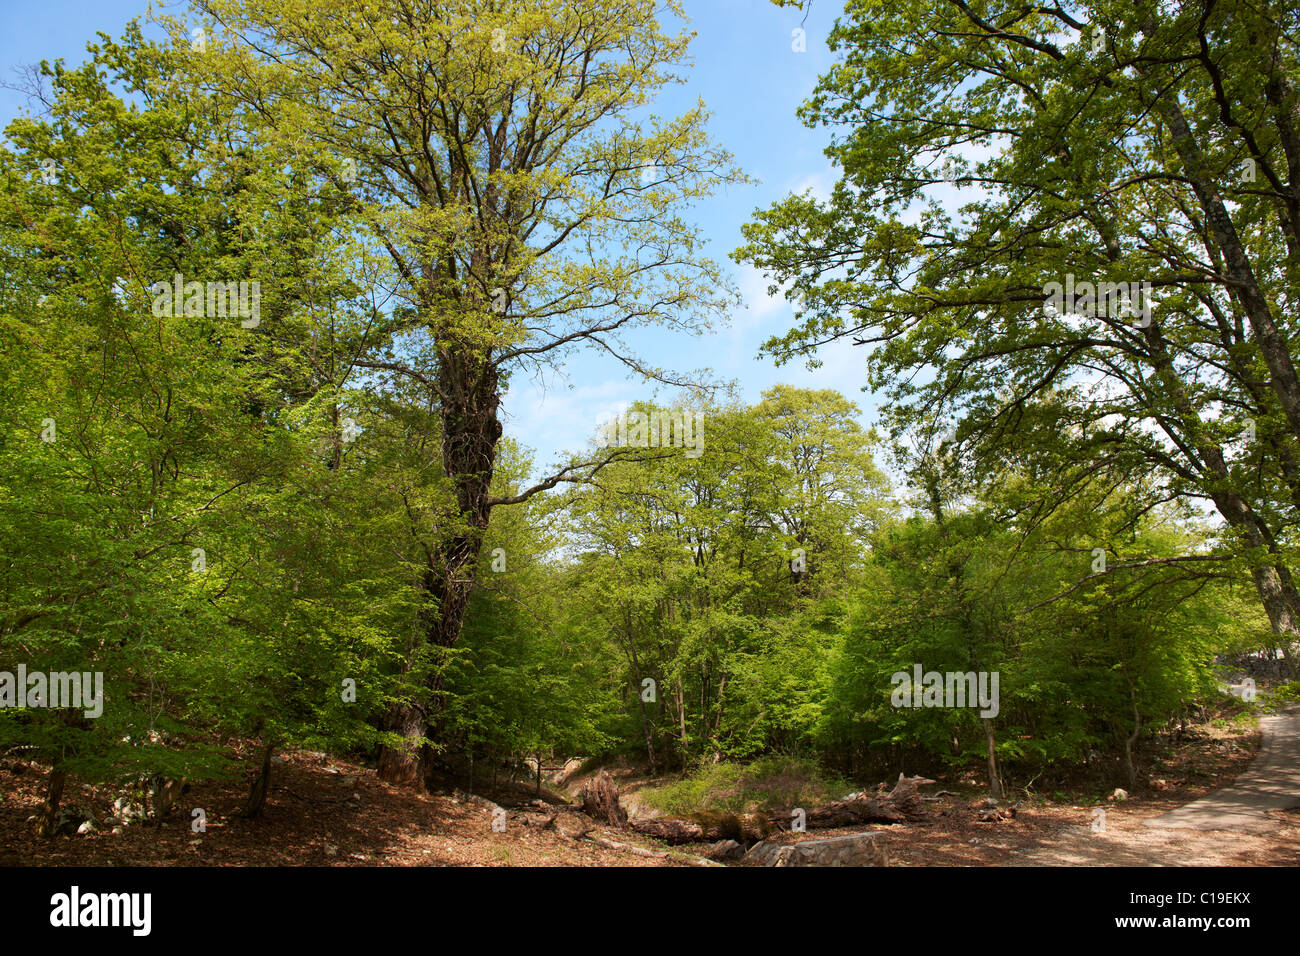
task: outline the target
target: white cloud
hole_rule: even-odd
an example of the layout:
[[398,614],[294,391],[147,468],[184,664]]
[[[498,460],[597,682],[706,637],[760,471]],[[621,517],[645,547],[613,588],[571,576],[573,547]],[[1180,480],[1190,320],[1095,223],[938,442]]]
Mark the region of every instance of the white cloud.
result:
[[579,453],[589,447],[602,420],[630,406],[634,401],[648,399],[652,395],[645,385],[631,379],[609,379],[588,385],[570,386],[561,381],[555,384],[533,378],[517,380],[502,399],[502,414],[505,433],[535,451],[533,472],[537,475],[551,472],[550,465],[573,453]]
[[800,195],[807,191],[811,190],[813,197],[823,203],[829,201],[833,187],[837,179],[835,171],[829,167],[797,180],[790,188],[790,192]]
[[787,304],[780,289],[773,295],[769,296],[768,292],[769,280],[755,267],[743,264],[738,271],[738,286],[744,306],[743,322],[739,321],[733,325],[756,325],[762,320],[785,309]]

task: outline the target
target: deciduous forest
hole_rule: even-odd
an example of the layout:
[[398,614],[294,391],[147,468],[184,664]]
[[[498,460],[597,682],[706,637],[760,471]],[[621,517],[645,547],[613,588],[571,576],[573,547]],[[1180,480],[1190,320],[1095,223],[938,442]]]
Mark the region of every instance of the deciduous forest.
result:
[[[45,60],[21,77],[29,106],[0,139],[0,856],[10,864],[304,863],[749,864],[1079,864],[1123,838],[1128,863],[1296,864],[1300,849],[1300,750],[1284,761],[1275,803],[1242,805],[1274,828],[1225,848],[1221,828],[1156,829],[1261,764],[1300,696],[1300,376],[1296,372],[1300,277],[1300,9],[1274,0],[1102,0],[1041,6],[985,0],[836,0],[824,69],[792,119],[825,135],[834,182],[754,207],[740,231],[717,237],[698,211],[755,181],[715,130],[707,102],[660,112],[667,90],[692,88],[692,3],[671,0],[194,0],[90,37],[83,61]],[[637,390],[554,456],[509,422],[526,382],[601,360]],[[757,388],[710,372],[697,341],[740,315],[742,268],[792,315],[757,350],[778,381]],[[836,346],[853,351],[852,390],[779,376],[819,365]],[[419,825],[421,844],[387,842],[362,813]],[[809,2],[763,3],[801,36]],[[1043,856],[1067,830],[1080,849]]]

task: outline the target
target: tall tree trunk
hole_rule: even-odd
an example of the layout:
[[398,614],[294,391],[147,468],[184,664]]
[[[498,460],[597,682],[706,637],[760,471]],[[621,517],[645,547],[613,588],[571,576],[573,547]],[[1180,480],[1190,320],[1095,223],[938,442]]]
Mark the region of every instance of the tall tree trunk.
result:
[[1286,161],[1286,179],[1279,197],[1279,218],[1286,236],[1293,263],[1300,259],[1300,100],[1283,67],[1283,46],[1278,37],[1270,37],[1269,42],[1272,48],[1268,81],[1264,86],[1265,97],[1270,106],[1279,143]]
[[[638,656],[634,646],[629,639],[628,645],[630,658],[632,662],[635,676],[635,682],[634,693],[638,699],[642,731],[646,744],[651,776],[656,773],[657,764],[653,741],[653,735],[650,728],[644,695],[645,689],[643,685],[644,678]],[[655,700],[658,701],[657,682],[653,685],[656,689]]]
[[1300,636],[1300,597],[1289,569],[1282,559],[1275,538],[1262,520],[1239,496],[1230,493],[1214,495],[1215,506],[1229,523],[1242,531],[1251,550],[1251,573],[1256,589],[1273,629],[1286,653]]
[[684,758],[688,756],[688,737],[686,721],[684,695],[682,680],[678,676],[675,697],[678,714],[680,747]]
[[1176,371],[1159,323],[1153,321],[1143,330],[1154,368],[1169,394],[1185,433],[1199,455],[1202,468],[1213,481],[1211,497],[1222,517],[1232,526],[1242,531],[1251,550],[1252,577],[1273,629],[1287,647],[1300,636],[1300,595],[1271,530],[1252,505],[1234,488],[1222,447],[1208,439],[1205,424],[1194,408]]
[[995,799],[1002,800],[1003,794],[996,757],[993,723],[991,718],[982,718],[986,739],[989,783],[990,795]]
[[404,701],[397,701],[390,704],[381,725],[383,730],[400,735],[407,741],[403,746],[395,747],[385,746],[381,748],[377,772],[380,779],[399,786],[414,787],[423,780],[422,749],[419,743],[428,729],[424,710],[416,704]]
[[42,808],[38,830],[38,835],[48,838],[53,838],[56,819],[66,781],[66,772],[56,766],[51,770],[47,784],[46,795]]
[[645,701],[639,688],[637,694],[639,703],[641,723],[643,735],[646,744],[651,776],[656,773],[657,763],[653,740],[653,735],[648,720]]
[[1132,731],[1126,737],[1124,743],[1124,753],[1125,767],[1130,791],[1136,791],[1138,782],[1137,771],[1134,759],[1134,749],[1142,728],[1142,719],[1137,705],[1135,689],[1130,682],[1130,690],[1134,722]]
[[[444,652],[454,647],[460,637],[473,584],[473,571],[489,521],[488,497],[502,428],[497,416],[499,403],[499,374],[488,359],[471,357],[471,349],[444,348],[440,353],[438,382],[441,401],[443,471],[453,481],[461,525],[439,543],[424,579],[426,615],[422,634],[411,655],[430,649]],[[393,703],[385,719],[384,728],[405,738],[403,746],[382,748],[379,765],[379,778],[404,787],[431,780],[433,747],[419,743],[422,738],[438,741],[444,709],[443,657],[436,658],[423,686],[428,700],[427,709],[409,701]]]
[[263,748],[259,773],[251,786],[249,796],[245,806],[238,815],[245,818],[250,818],[258,816],[262,813],[269,788],[271,772],[271,760],[275,747],[275,742],[267,741]]
[[[54,836],[55,821],[65,787],[66,773],[63,762],[70,755],[68,750],[63,750],[59,756],[53,761],[47,787],[46,796],[38,824],[38,834],[49,837]],[[58,713],[59,720],[69,727],[86,729],[89,723],[81,711],[63,707]]]
[[718,685],[716,712],[713,730],[714,758],[715,764],[722,759],[722,752],[719,744],[721,728],[721,724],[723,717],[725,687],[728,679],[725,674],[720,680]]
[[1261,288],[1244,244],[1217,189],[1203,153],[1177,100],[1177,93],[1164,76],[1157,76],[1158,88],[1166,90],[1157,105],[1169,128],[1173,145],[1180,158],[1182,167],[1205,215],[1207,225],[1223,256],[1226,275],[1225,291],[1240,305],[1254,332],[1259,353],[1270,373],[1270,382],[1294,435],[1300,439],[1300,382],[1287,343],[1272,314],[1271,307]]

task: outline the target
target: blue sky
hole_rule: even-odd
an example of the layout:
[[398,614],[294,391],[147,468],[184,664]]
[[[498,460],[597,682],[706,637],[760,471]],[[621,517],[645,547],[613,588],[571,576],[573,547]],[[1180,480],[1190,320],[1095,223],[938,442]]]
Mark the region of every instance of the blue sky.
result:
[[[728,268],[745,301],[727,326],[700,338],[648,330],[629,338],[636,351],[651,364],[678,370],[709,368],[716,378],[738,381],[744,400],[756,401],[763,390],[777,383],[839,390],[862,407],[864,426],[874,421],[874,402],[859,390],[865,380],[865,352],[845,344],[822,349],[823,367],[811,372],[796,362],[779,368],[756,354],[761,341],[790,327],[792,315],[783,298],[768,298],[761,275],[726,258],[741,241],[740,228],[753,212],[791,192],[827,193],[836,175],[823,153],[827,132],[806,129],[794,114],[832,59],[823,42],[841,6],[839,0],[815,0],[805,22],[802,11],[774,7],[768,0],[683,0],[696,36],[688,85],[669,91],[656,111],[673,115],[702,97],[712,114],[710,133],[758,184],[730,188],[696,205],[692,217],[709,241],[709,254]],[[505,401],[506,432],[536,451],[535,471],[541,473],[562,454],[586,448],[598,420],[621,404],[652,397],[654,389],[609,357],[586,352],[544,376],[515,380]],[[148,0],[0,0],[5,27],[0,33],[0,69],[11,82],[13,66],[61,57],[79,63],[98,29],[116,35],[130,18],[144,15]],[[22,110],[22,96],[0,89],[0,127]],[[807,33],[807,52],[792,50],[792,31],[802,24]]]

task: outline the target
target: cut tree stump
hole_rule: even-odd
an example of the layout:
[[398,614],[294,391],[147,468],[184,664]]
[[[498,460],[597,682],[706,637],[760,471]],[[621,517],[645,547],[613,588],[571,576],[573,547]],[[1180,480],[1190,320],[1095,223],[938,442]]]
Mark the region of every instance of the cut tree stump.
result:
[[627,823],[628,817],[627,812],[620,805],[618,788],[607,772],[603,771],[583,786],[580,796],[583,812],[595,819],[604,821],[615,827],[620,827]]

